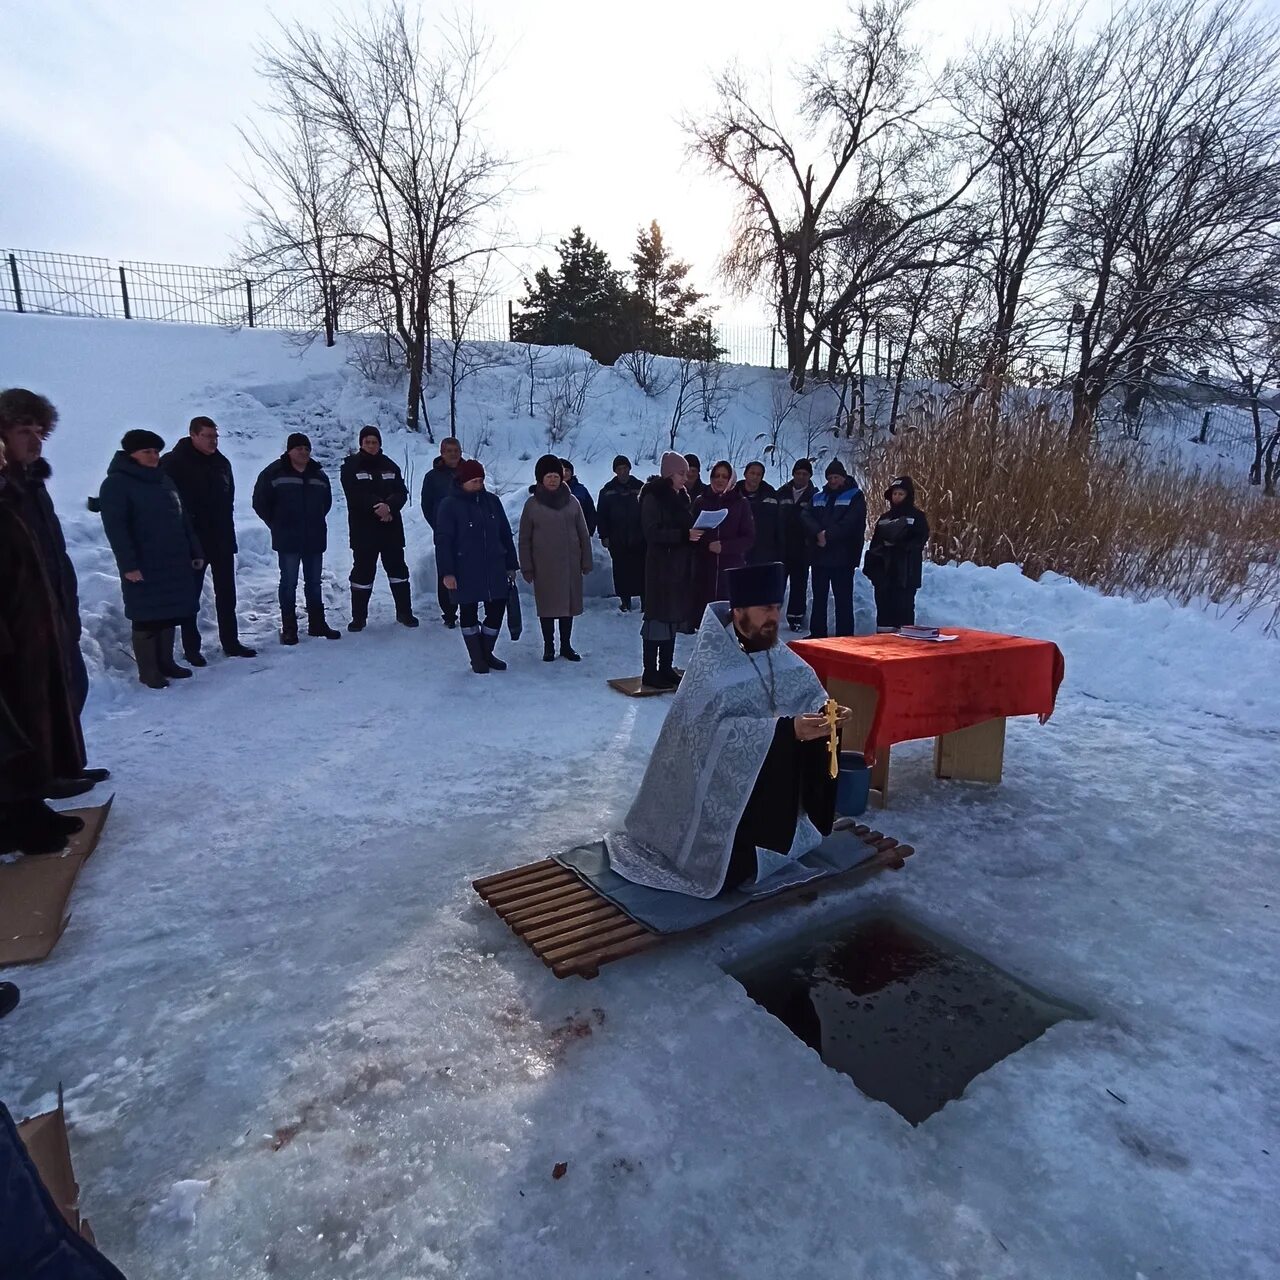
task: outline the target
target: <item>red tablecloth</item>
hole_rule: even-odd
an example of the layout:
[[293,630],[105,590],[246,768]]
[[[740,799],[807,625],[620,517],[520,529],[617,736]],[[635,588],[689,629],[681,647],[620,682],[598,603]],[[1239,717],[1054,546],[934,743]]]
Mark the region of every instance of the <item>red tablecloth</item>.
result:
[[959,639],[944,643],[910,640],[893,634],[794,641],[791,645],[825,683],[834,678],[872,687],[880,695],[863,750],[872,763],[878,750],[899,742],[936,736],[1002,717],[1036,714],[1044,721],[1052,714],[1065,668],[1059,647],[1048,641],[956,628],[942,628]]

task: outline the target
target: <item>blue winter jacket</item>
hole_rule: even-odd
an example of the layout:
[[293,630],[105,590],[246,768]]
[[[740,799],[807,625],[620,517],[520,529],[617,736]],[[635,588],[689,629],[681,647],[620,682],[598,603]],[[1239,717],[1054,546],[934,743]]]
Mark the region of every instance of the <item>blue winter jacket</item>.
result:
[[576,478],[569,483],[569,490],[577,500],[582,508],[589,535],[594,538],[598,521],[596,508],[589,491],[584,484]]
[[486,490],[468,494],[455,484],[451,493],[435,510],[435,545],[438,576],[455,576],[458,585],[452,596],[458,604],[479,603],[506,598],[509,584],[508,573],[518,571],[519,561],[509,521],[498,497]]
[[[135,622],[156,622],[182,619],[194,614],[197,607],[196,582],[192,561],[203,558],[202,549],[173,482],[159,467],[145,467],[121,450],[113,458],[99,494],[98,509],[120,573],[126,617]],[[140,582],[126,582],[124,575],[137,570],[143,574]]]
[[252,502],[254,511],[271,530],[273,549],[278,552],[303,555],[323,552],[327,547],[327,515],[333,505],[330,483],[322,468],[312,459],[301,474],[296,470],[286,453],[263,470],[255,483]]
[[124,1280],[123,1274],[72,1228],[45,1188],[6,1108],[0,1103],[0,1275],[7,1280]]
[[[838,493],[826,487],[816,492],[807,506],[802,507],[800,512],[808,537],[813,566],[822,569],[856,568],[861,561],[866,534],[867,517],[865,496],[852,478]],[[816,539],[821,531],[826,534],[825,545],[819,546]]]

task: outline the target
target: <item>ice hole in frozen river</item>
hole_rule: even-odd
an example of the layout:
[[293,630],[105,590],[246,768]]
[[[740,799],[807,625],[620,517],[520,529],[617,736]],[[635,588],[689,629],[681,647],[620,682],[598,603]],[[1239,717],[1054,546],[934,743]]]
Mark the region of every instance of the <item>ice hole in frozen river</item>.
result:
[[903,917],[884,913],[863,916],[796,937],[725,967],[755,1001],[784,1024],[831,1067],[849,1076],[866,1096],[885,1102],[915,1126],[963,1093],[969,1082],[1062,1020],[1088,1018],[1087,1012],[1038,992],[976,954]]

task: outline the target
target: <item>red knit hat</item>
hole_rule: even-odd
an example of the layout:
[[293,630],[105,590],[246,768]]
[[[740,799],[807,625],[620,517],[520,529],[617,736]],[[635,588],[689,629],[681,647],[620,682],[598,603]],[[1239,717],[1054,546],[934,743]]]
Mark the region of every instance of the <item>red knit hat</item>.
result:
[[484,478],[486,474],[482,464],[478,460],[472,459],[460,461],[455,469],[455,480],[458,485],[462,485],[472,480]]

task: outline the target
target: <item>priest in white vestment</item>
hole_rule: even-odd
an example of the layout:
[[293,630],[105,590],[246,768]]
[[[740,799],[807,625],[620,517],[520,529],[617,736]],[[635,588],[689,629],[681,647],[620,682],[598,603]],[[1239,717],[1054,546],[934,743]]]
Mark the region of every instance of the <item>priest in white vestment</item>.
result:
[[[620,876],[639,884],[706,898],[742,884],[764,880],[812,850],[831,832],[834,819],[835,783],[829,772],[827,694],[811,668],[777,639],[786,579],[784,566],[777,562],[744,567],[727,573],[729,600],[707,606],[691,657],[622,830],[605,837],[610,865]],[[837,724],[849,719],[848,709],[839,708]]]

